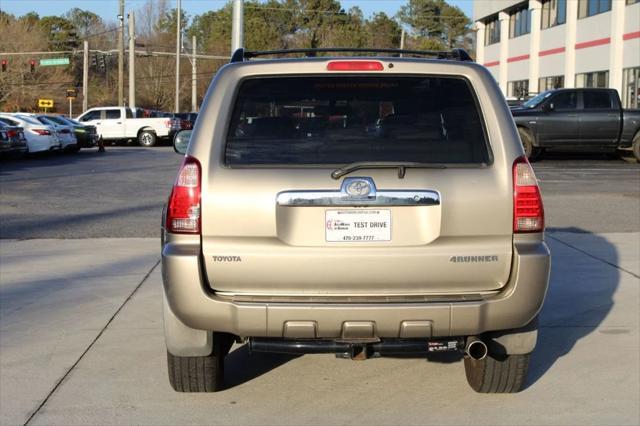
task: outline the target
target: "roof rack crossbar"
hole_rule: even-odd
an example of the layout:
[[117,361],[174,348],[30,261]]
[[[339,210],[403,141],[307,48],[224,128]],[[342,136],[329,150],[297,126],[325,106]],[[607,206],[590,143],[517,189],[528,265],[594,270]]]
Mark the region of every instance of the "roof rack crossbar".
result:
[[315,57],[317,53],[389,53],[396,56],[405,55],[434,57],[438,59],[445,59],[461,61],[473,61],[464,49],[456,48],[449,51],[419,50],[396,49],[388,48],[313,48],[259,51],[248,51],[242,48],[238,48],[233,54],[230,62],[242,62],[248,59],[263,56],[298,54],[305,54],[306,57]]

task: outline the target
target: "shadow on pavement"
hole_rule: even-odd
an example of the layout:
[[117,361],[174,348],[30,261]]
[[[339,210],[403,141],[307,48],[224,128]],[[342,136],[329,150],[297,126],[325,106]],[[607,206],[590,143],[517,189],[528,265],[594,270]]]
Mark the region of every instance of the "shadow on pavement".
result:
[[614,304],[613,297],[620,282],[620,271],[615,267],[602,263],[572,247],[563,241],[561,233],[575,233],[590,234],[598,249],[599,257],[617,264],[618,257],[616,248],[604,238],[579,228],[569,227],[567,228],[554,228],[552,232],[547,233],[548,242],[552,245],[552,264],[550,282],[545,302],[539,317],[540,322],[537,346],[531,359],[527,388],[531,386],[550,370],[559,359],[571,352],[578,341],[596,331],[611,311]]
[[230,352],[225,359],[225,381],[227,389],[235,387],[261,376],[273,370],[298,357],[297,355],[276,354],[268,353],[256,353],[250,354],[247,345],[243,345]]

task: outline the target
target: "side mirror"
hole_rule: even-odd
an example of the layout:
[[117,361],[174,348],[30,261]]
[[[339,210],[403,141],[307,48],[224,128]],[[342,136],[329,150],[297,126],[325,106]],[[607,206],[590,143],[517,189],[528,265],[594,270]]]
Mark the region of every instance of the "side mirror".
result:
[[181,154],[185,154],[187,150],[192,132],[192,130],[181,130],[174,136],[173,147],[175,152]]

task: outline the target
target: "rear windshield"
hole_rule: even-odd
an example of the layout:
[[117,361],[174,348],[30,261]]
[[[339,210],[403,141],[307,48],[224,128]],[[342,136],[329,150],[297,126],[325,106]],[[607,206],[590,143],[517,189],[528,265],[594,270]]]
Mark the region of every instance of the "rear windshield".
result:
[[478,107],[473,93],[466,79],[435,76],[397,76],[383,77],[357,76],[333,76],[329,77],[276,77],[245,80],[240,86],[230,123],[225,153],[225,164],[230,165],[332,165],[366,161],[380,161],[461,164],[480,164],[489,162],[489,154]]

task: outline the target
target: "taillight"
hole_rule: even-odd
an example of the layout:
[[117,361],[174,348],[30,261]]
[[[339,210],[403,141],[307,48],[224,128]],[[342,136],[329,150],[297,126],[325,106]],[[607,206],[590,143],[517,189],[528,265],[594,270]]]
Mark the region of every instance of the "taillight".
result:
[[513,165],[514,201],[514,216],[513,229],[514,233],[541,232],[544,230],[544,211],[543,204],[537,180],[531,166],[525,157],[518,157]]
[[9,129],[6,134],[10,138],[12,138],[18,135],[18,132],[15,130]]
[[200,233],[201,170],[200,163],[195,158],[187,156],[183,161],[169,199],[166,215],[166,228],[168,232],[180,234],[196,234]]
[[165,121],[165,127],[170,128],[171,128],[173,119],[169,119]]
[[37,134],[42,136],[43,135],[51,135],[51,133],[49,130],[45,129],[31,129],[31,131]]
[[327,65],[327,70],[332,71],[381,71],[385,69],[382,63],[378,61],[352,60],[345,61],[341,60],[342,61],[330,61]]

